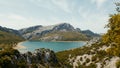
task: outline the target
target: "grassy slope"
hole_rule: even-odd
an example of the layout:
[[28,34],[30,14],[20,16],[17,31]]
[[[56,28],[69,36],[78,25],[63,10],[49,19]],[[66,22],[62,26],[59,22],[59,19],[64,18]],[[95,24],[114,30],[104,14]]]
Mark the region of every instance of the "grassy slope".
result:
[[82,41],[89,40],[86,36],[78,32],[74,32],[76,31],[72,32],[66,31],[68,32],[57,31],[59,32],[52,32],[47,34],[42,37],[42,38],[46,37],[50,37],[59,36],[62,38],[60,39],[56,40],[58,41]]
[[6,32],[2,31],[0,31],[0,47],[4,48],[5,47],[6,49],[6,45],[8,47],[10,47],[17,44],[19,42],[23,40],[24,39],[20,37],[11,33]]
[[[96,44],[92,44],[92,46],[85,46],[78,48],[70,50],[63,51],[59,52],[56,53],[57,57],[61,63],[61,64],[66,66],[72,68],[72,65],[70,65],[68,58],[76,58],[77,56],[81,56],[85,54],[91,55],[95,54],[92,58],[92,62],[95,63],[99,61],[102,61],[104,59],[102,58],[109,57],[110,59],[110,55],[105,52],[107,51],[101,50],[99,51],[98,49],[102,47],[104,44],[102,43],[94,43]],[[92,64],[88,66],[83,65],[79,65],[79,67],[77,68],[81,67],[79,68],[97,68],[92,66],[95,66],[95,64]],[[71,57],[68,56],[71,55]],[[94,51],[91,51],[92,50]],[[86,62],[87,64],[87,61]]]
[[[96,68],[98,66],[102,66],[98,68],[120,68],[120,14],[118,10],[118,13],[116,14],[111,15],[109,21],[109,23],[107,25],[108,31],[102,38],[102,40],[96,43],[91,45],[92,46],[85,46],[81,48],[79,48],[72,50],[64,51],[56,53],[56,54],[58,58],[61,63],[61,64],[69,66],[73,67],[71,66],[73,65],[70,65],[68,58],[71,58],[72,56],[73,59],[75,58],[75,60],[72,61],[73,64],[76,59],[77,56],[78,57],[80,57],[78,61],[77,59],[77,62],[79,62],[83,60],[84,58],[85,62],[83,63],[76,63],[79,64],[78,67],[79,68]],[[93,58],[86,60],[85,56],[83,59],[83,55],[85,55],[85,54],[93,56],[91,57]],[[93,64],[86,65],[88,62],[89,64],[89,62]],[[116,7],[119,9],[120,9],[119,7],[120,7],[120,6],[118,6]],[[95,64],[98,63],[99,63],[99,65]],[[71,56],[71,57],[69,57],[70,54]],[[80,60],[81,57],[81,56],[82,56],[82,60],[81,58]],[[118,60],[113,59],[115,58]],[[103,48],[106,47],[108,48]],[[107,66],[109,67],[106,67]]]

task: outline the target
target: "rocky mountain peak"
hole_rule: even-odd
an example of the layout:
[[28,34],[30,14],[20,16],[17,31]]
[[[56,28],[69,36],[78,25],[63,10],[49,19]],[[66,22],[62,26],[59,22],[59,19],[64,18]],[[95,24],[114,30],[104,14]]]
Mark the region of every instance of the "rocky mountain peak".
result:
[[57,30],[60,31],[58,30],[65,31],[74,31],[75,30],[73,26],[68,23],[62,23],[58,25],[56,25],[53,29],[53,30]]

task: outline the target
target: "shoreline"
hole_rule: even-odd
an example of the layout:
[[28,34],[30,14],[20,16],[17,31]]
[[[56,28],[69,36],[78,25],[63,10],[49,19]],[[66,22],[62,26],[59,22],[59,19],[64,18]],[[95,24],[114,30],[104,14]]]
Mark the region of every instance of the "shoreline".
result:
[[[39,41],[39,42],[88,42],[88,41]],[[34,41],[33,39],[32,41]],[[38,41],[38,40],[37,40]]]
[[87,42],[85,41],[50,41],[53,42]]
[[20,42],[14,47],[12,48],[14,49],[18,49],[16,50],[22,49],[26,49],[26,47],[22,45],[20,45],[24,42]]

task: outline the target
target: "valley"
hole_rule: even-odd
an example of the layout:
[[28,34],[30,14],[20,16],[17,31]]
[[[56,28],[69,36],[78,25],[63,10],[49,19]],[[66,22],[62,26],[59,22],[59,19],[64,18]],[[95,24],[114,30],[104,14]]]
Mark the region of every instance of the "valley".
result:
[[0,68],[120,68],[120,1],[110,0],[68,0],[35,0],[12,0],[14,1],[6,0],[0,0]]

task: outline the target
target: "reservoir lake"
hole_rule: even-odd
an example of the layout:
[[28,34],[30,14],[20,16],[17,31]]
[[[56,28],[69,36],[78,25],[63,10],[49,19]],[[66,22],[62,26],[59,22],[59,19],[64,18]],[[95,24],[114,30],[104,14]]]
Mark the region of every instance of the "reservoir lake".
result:
[[63,42],[65,41],[61,42],[63,41],[59,42],[48,42],[34,41],[24,41],[26,42],[22,42],[21,45],[27,47],[24,49],[18,49],[21,53],[25,53],[25,52],[29,51],[33,52],[35,49],[42,48],[47,48],[53,50],[55,52],[57,52],[71,49],[76,48],[78,48],[85,45],[87,43],[82,41],[75,42],[77,41],[73,42],[75,41]]

